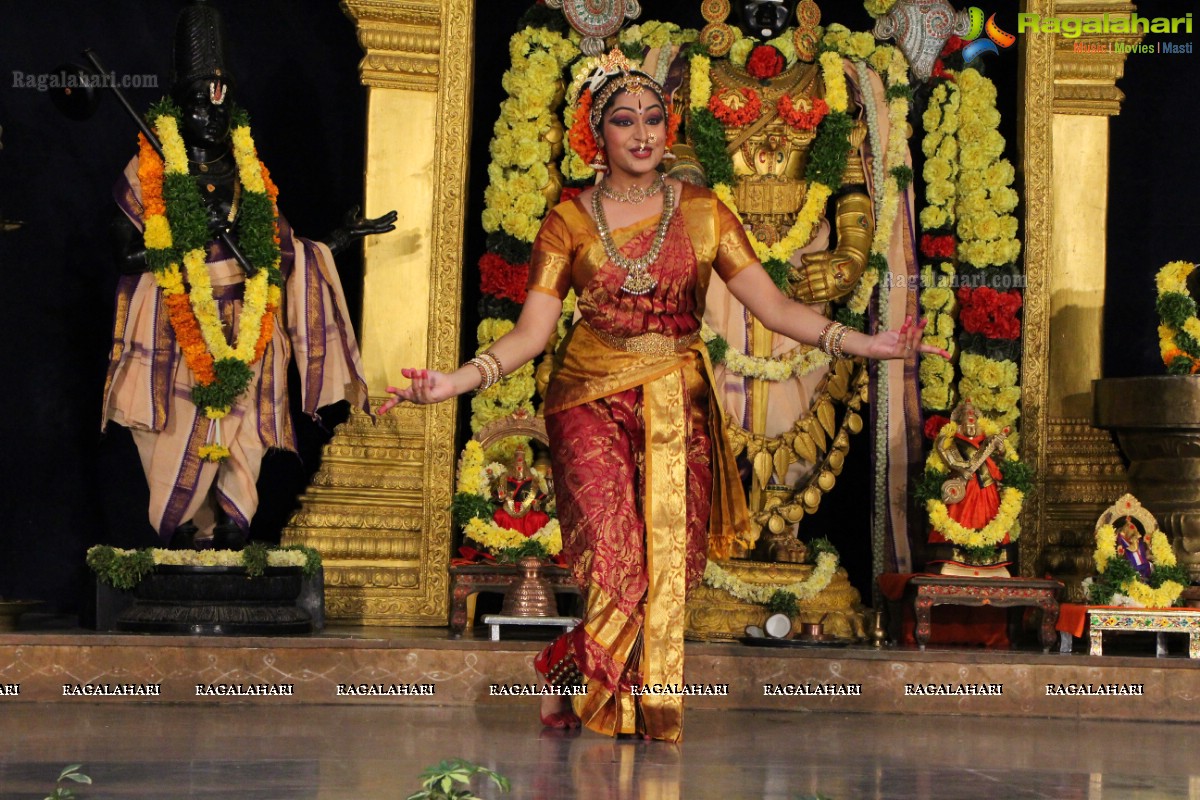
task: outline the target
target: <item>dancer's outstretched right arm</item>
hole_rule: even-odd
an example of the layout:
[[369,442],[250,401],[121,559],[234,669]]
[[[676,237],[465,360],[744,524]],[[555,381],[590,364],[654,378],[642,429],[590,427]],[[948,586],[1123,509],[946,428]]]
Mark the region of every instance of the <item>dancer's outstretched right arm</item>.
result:
[[[530,291],[514,329],[502,337],[489,350],[500,365],[505,375],[510,374],[543,352],[556,326],[562,311],[562,300],[541,291]],[[401,388],[389,385],[385,391],[393,395],[379,407],[379,414],[386,413],[402,400],[420,404],[436,403],[476,389],[482,384],[483,374],[476,366],[468,362],[449,374],[427,369],[403,368],[400,373],[411,381],[411,385]]]

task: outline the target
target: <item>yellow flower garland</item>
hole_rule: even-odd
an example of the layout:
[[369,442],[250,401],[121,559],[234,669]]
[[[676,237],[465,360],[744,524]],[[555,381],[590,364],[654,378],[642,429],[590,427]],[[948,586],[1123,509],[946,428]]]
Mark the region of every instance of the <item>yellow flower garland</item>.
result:
[[808,600],[816,596],[827,587],[836,573],[839,563],[838,557],[831,553],[825,552],[817,556],[815,569],[807,579],[789,584],[765,586],[746,583],[711,560],[707,562],[703,578],[704,583],[711,587],[725,592],[742,601],[766,605],[776,591],[784,591],[792,594],[800,601]]
[[[1185,358],[1191,363],[1187,368],[1190,375],[1200,371],[1200,360],[1182,348],[1178,342],[1178,335],[1180,331],[1200,342],[1200,320],[1194,311],[1184,321],[1179,328],[1163,320],[1158,327],[1160,355],[1165,365],[1169,367],[1178,359]],[[1165,295],[1174,294],[1191,297],[1186,281],[1196,267],[1194,263],[1182,261],[1172,261],[1163,266],[1156,275],[1157,300],[1161,301]]]
[[[261,269],[245,280],[244,294],[235,345],[231,347],[224,334],[206,263],[207,253],[202,247],[190,250],[183,255],[183,270],[176,262],[154,273],[156,284],[166,297],[187,293],[190,306],[199,326],[201,336],[214,361],[236,359],[248,365],[253,364],[266,310],[270,306],[279,306],[280,288],[269,284],[267,269]],[[266,189],[252,136],[248,127],[241,125],[233,130],[232,139],[234,156],[243,190],[247,192],[265,194]],[[169,114],[161,114],[153,121],[163,152],[163,174],[188,175],[186,147],[178,128],[178,120]],[[145,216],[145,241],[148,248],[157,249],[169,248],[173,242],[169,221],[164,214],[152,213]],[[228,457],[229,450],[218,442],[206,444],[199,453],[204,460],[219,461]],[[208,408],[205,412],[209,419],[218,420],[229,412],[229,408]],[[280,264],[278,257],[273,266],[277,270]],[[190,292],[184,284],[185,275]]]
[[1010,212],[1018,205],[1017,193],[1009,187],[1016,175],[1010,162],[1002,157],[1005,141],[997,129],[1001,118],[996,109],[996,88],[993,82],[971,67],[957,74],[957,86],[962,98],[959,113],[958,141],[960,170],[956,198],[960,260],[977,267],[1000,266],[1014,262],[1020,254],[1020,242],[1016,237],[1018,222]]
[[1019,534],[1016,522],[1022,507],[1024,494],[1015,488],[1007,487],[1001,491],[1000,505],[996,515],[984,528],[976,530],[965,527],[950,517],[946,506],[941,500],[934,498],[926,502],[931,526],[948,541],[956,545],[974,548],[999,545],[1007,534],[1014,541],[1018,538]]
[[471,519],[464,528],[464,535],[476,542],[493,554],[503,550],[520,547],[530,540],[540,543],[550,556],[558,555],[562,548],[561,528],[557,519],[553,519],[531,536],[527,537],[520,531],[504,528],[492,522],[476,517]]

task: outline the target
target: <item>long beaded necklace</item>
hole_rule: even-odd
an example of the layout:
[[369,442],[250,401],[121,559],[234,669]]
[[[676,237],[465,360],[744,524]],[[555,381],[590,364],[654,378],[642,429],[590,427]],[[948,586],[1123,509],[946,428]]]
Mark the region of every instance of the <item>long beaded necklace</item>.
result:
[[621,289],[632,295],[644,295],[654,290],[657,286],[657,280],[649,274],[648,267],[656,261],[663,245],[674,207],[674,191],[669,184],[664,189],[663,206],[660,220],[650,247],[646,254],[636,259],[632,259],[621,253],[614,241],[606,219],[600,191],[594,191],[592,197],[592,208],[602,244],[609,259],[627,272]]

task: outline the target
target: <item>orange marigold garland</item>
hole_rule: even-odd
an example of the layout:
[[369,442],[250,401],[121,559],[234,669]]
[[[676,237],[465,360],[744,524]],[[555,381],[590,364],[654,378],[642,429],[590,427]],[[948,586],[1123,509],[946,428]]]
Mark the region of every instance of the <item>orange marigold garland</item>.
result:
[[781,119],[790,126],[799,130],[815,130],[829,112],[828,104],[822,98],[810,98],[806,96],[802,96],[794,100],[789,94],[783,94],[777,102],[777,108]]
[[745,126],[757,120],[761,114],[762,102],[757,92],[747,86],[736,89],[727,89],[714,94],[710,97],[708,108],[719,121],[726,125],[739,126]]
[[[192,399],[212,421],[219,421],[248,386],[253,376],[252,365],[260,361],[273,334],[275,314],[280,305],[281,286],[277,189],[259,160],[244,115],[239,114],[233,137],[234,154],[244,195],[240,225],[252,272],[247,276],[235,346],[225,339],[207,270],[207,226],[199,191],[187,170],[186,151],[178,129],[178,110],[165,101],[150,112],[164,152],[161,158],[144,136],[139,136],[138,178],[142,188],[142,214],[147,255],[180,350],[196,380]],[[220,442],[219,438],[201,449],[202,459],[221,461],[230,453]]]
[[574,112],[574,116],[569,134],[570,145],[585,163],[589,164],[593,162],[599,150],[598,144],[590,125],[590,118],[593,96],[590,89],[585,89],[581,94]]

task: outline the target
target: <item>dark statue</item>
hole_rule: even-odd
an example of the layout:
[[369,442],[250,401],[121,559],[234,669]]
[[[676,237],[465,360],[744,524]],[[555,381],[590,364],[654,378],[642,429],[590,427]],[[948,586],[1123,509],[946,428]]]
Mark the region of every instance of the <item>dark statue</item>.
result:
[[[330,259],[365,236],[394,230],[397,213],[367,219],[354,207],[324,244],[296,237],[276,208],[275,230],[280,252],[281,299],[272,324],[264,323],[265,350],[249,367],[255,374],[230,407],[217,412],[193,398],[196,384],[203,382],[181,355],[178,328],[151,270],[146,243],[140,160],[135,159],[114,191],[120,210],[112,228],[123,278],[119,284],[113,349],[105,391],[105,420],[121,423],[133,432],[151,488],[150,521],[171,548],[194,548],[210,524],[214,548],[240,549],[246,542],[249,524],[258,502],[254,487],[263,454],[267,448],[296,449],[287,400],[287,362],[294,359],[304,379],[303,411],[314,416],[318,406],[346,399],[366,410],[366,386],[338,275]],[[178,130],[208,223],[207,267],[225,338],[233,348],[246,283],[256,270],[238,248],[242,235],[242,182],[233,146],[237,85],[230,68],[220,13],[201,0],[182,9],[176,29],[170,99],[179,110]],[[149,408],[139,397],[149,388],[155,394]],[[171,326],[144,321],[171,318]],[[171,374],[164,378],[156,371],[165,364]],[[314,296],[321,313],[310,314]]]

